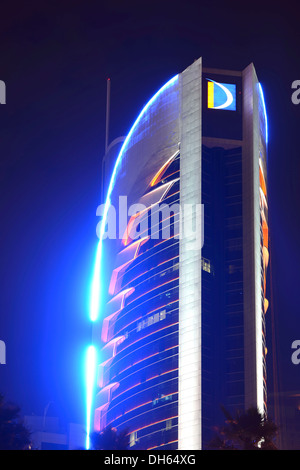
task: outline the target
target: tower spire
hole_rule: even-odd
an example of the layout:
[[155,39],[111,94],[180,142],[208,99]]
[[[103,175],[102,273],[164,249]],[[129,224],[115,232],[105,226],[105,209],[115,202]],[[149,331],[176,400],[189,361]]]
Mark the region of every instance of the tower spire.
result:
[[106,152],[108,147],[109,133],[109,128],[110,102],[110,78],[107,78],[107,93],[106,112],[106,124],[105,143],[105,154]]

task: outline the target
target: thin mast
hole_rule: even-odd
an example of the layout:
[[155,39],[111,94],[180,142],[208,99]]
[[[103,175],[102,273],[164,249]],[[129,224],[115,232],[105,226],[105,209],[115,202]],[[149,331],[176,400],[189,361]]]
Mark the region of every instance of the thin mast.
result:
[[109,128],[110,102],[110,78],[108,78],[107,81],[107,93],[106,112],[106,127],[105,146],[105,153],[107,152],[109,135]]

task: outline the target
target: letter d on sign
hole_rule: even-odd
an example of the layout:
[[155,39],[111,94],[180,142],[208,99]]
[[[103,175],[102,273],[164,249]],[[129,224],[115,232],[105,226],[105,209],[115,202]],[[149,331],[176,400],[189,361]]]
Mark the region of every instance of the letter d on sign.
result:
[[0,104],[6,104],[6,87],[4,81],[0,80]]

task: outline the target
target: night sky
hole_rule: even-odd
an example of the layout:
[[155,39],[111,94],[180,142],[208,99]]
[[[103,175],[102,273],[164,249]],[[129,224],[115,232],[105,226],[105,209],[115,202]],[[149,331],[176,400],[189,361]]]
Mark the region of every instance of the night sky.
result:
[[300,131],[300,107],[291,103],[292,81],[300,80],[299,15],[295,1],[278,7],[272,2],[222,2],[194,0],[170,1],[62,1],[0,2],[0,79],[5,81],[7,89],[7,105],[0,105],[0,339],[6,342],[7,365],[0,365],[0,392],[21,406],[23,414],[43,414],[46,404],[54,402],[52,411],[68,422],[85,422],[85,406],[83,364],[85,349],[91,338],[88,305],[90,285],[96,246],[96,209],[100,201],[101,163],[105,142],[106,78],[111,78],[111,111],[110,140],[128,132],[141,108],[168,79],[181,72],[200,56],[207,67],[241,70],[253,61],[264,90],[269,122],[269,141],[268,178],[273,290],[273,310],[267,313],[275,318],[278,370],[281,391],[300,390],[300,367],[291,363],[291,343],[300,337],[299,280],[300,252],[299,243],[300,183],[299,143]]

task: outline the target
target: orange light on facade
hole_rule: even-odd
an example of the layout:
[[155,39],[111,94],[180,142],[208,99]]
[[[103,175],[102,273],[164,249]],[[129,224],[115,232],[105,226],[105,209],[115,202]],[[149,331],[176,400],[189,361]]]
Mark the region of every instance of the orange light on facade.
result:
[[266,246],[263,246],[263,263],[265,268],[267,268],[267,267],[269,263],[269,252]]
[[126,268],[136,259],[139,254],[139,250],[142,245],[149,240],[149,237],[145,237],[138,240],[129,247],[130,248],[126,248],[118,254],[123,256],[119,258],[118,257],[117,262],[121,258],[121,264],[114,269],[112,274],[110,283],[109,288],[109,294],[112,295],[117,294],[121,286],[120,284]]
[[266,313],[269,306],[269,302],[265,297],[264,300],[264,309],[265,313]]
[[109,334],[109,330],[111,321],[119,314],[124,307],[125,303],[125,299],[129,296],[134,292],[134,288],[128,288],[118,294],[106,304],[110,307],[111,313],[104,318],[102,326],[101,338],[103,342],[107,343],[110,339]]
[[162,166],[158,171],[153,178],[150,183],[150,187],[152,187],[154,186],[161,181],[163,175],[174,159],[178,154],[178,152],[177,152],[171,156]]
[[262,167],[261,161],[259,161],[259,176],[260,186],[263,191],[263,192],[266,197],[267,193],[267,189],[264,175]]
[[263,220],[262,223],[263,239],[263,244],[268,250],[268,226],[266,220]]
[[141,213],[140,211],[132,216],[131,217],[128,223],[127,227],[123,236],[122,241],[123,245],[126,246],[132,241],[130,238],[130,234],[133,227],[137,218],[138,217],[142,214]]
[[163,422],[167,420],[168,419],[175,419],[179,417],[176,415],[172,416],[168,417],[170,418],[164,418],[164,419],[153,422],[150,423],[146,425],[139,428],[137,428],[130,432],[137,432],[139,431],[150,427]]

